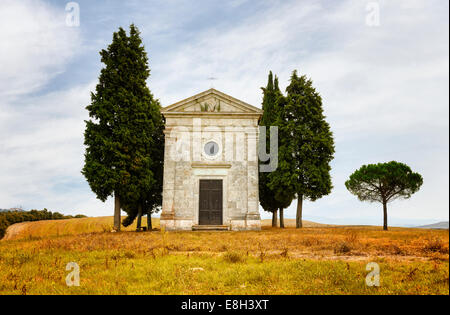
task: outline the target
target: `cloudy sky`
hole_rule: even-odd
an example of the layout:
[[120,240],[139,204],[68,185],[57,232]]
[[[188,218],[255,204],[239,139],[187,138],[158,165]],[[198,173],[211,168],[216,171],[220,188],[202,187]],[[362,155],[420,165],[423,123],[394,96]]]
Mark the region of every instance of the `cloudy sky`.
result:
[[[335,187],[332,194],[316,202],[306,202],[304,212],[305,218],[329,223],[381,224],[381,205],[362,203],[345,190],[344,182],[353,171],[363,164],[395,160],[406,163],[425,177],[422,189],[409,200],[393,202],[390,206],[390,219],[393,224],[420,224],[449,219],[449,2],[444,0],[411,0],[367,1],[363,0],[321,1],[234,0],[228,1],[199,0],[123,1],[76,1],[80,9],[80,26],[67,23],[66,0],[0,0],[0,209],[21,206],[25,209],[48,209],[68,214],[83,213],[90,216],[113,215],[111,199],[104,204],[97,200],[80,172],[83,164],[83,134],[88,104],[102,66],[98,52],[110,43],[113,32],[132,23],[139,27],[150,59],[151,77],[148,83],[152,92],[165,106],[212,87],[208,77],[219,78],[213,82],[215,88],[260,108],[262,97],[260,87],[265,85],[269,69],[278,75],[283,89],[287,86],[290,74],[295,69],[311,78],[323,98],[325,113],[335,135],[336,151],[332,174]],[[296,200],[286,212],[286,217],[295,217]]]

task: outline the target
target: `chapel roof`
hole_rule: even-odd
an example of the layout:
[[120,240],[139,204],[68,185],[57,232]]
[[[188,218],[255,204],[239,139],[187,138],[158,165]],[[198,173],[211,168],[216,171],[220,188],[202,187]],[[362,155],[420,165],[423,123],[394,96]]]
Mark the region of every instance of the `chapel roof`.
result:
[[214,114],[218,115],[223,114],[230,114],[239,115],[243,114],[250,115],[256,115],[261,116],[263,112],[261,109],[244,102],[213,88],[207,90],[163,108],[161,109],[164,116],[176,114],[180,115],[187,114],[185,115],[194,114]]

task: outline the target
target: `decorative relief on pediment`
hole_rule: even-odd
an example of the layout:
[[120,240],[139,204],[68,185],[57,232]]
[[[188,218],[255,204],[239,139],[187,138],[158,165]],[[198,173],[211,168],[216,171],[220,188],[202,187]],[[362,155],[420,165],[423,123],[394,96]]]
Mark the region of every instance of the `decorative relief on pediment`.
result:
[[199,113],[237,113],[262,114],[261,110],[248,104],[216,90],[210,88],[210,90],[203,92],[167,107],[163,108],[163,114],[171,113],[192,113],[190,112]]
[[221,101],[219,100],[220,99],[214,98],[212,102],[211,100],[206,102],[200,103],[200,111],[205,112],[220,112],[221,108]]

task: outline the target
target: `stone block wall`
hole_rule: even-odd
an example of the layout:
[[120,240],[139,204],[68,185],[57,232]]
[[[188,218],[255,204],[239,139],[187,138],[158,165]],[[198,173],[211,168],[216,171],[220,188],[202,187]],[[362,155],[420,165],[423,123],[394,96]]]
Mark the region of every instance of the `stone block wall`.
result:
[[[188,113],[173,117],[166,114],[164,178],[163,189],[163,202],[161,218],[161,226],[168,230],[191,230],[192,226],[198,224],[198,217],[199,179],[223,179],[223,224],[229,226],[233,230],[260,230],[258,191],[258,158],[257,154],[258,132],[258,118],[253,115],[209,115],[195,115]],[[215,141],[219,146],[219,153],[212,158],[203,153],[204,144],[209,141]]]

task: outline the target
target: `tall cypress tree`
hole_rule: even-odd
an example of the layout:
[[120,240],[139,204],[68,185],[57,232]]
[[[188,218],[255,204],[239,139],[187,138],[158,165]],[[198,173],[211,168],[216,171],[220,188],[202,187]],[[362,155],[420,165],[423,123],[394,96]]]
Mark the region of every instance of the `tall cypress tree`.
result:
[[333,188],[330,173],[330,165],[335,151],[333,135],[323,113],[321,96],[312,85],[312,81],[305,76],[298,77],[296,70],[292,73],[290,85],[286,88],[287,94],[286,103],[283,110],[281,126],[282,132],[286,140],[286,145],[282,147],[283,162],[281,168],[287,170],[289,175],[284,177],[283,181],[295,192],[298,200],[296,222],[297,229],[302,227],[302,221],[303,199],[314,201],[330,193]]
[[[275,105],[277,96],[276,94],[272,72],[270,71],[268,78],[268,82],[266,87],[262,88],[263,92],[263,100],[262,104],[263,114],[259,124],[262,126],[266,126],[266,149],[270,147],[270,137],[269,130],[270,126],[273,126],[276,119]],[[277,219],[278,203],[268,185],[269,179],[269,173],[263,172],[259,172],[259,201],[264,210],[272,213],[272,227],[277,227]]]
[[[260,202],[262,207],[267,211],[272,212],[272,226],[276,226],[277,211],[279,211],[280,219],[280,227],[284,228],[284,209],[290,205],[295,195],[289,189],[282,180],[285,170],[284,168],[279,168],[280,164],[284,164],[280,151],[281,147],[286,143],[281,129],[279,127],[279,140],[278,163],[277,169],[269,173],[259,173],[259,182]],[[284,98],[279,88],[278,82],[278,78],[273,79],[272,72],[270,71],[267,86],[264,90],[263,107],[264,112],[260,124],[266,126],[266,132],[269,126],[280,126],[282,119],[283,107],[285,103]],[[269,147],[269,136],[267,133],[266,138],[266,148]]]
[[131,24],[129,37],[123,28],[113,34],[113,40],[107,49],[100,52],[101,60],[105,65],[101,72],[95,94],[91,92],[91,104],[86,107],[89,112],[90,119],[86,121],[85,140],[86,150],[84,167],[82,171],[92,190],[100,200],[104,201],[111,195],[115,196],[114,225],[116,230],[120,230],[120,209],[124,206],[130,217],[135,217],[138,210],[135,205],[147,201],[149,192],[159,192],[162,185],[159,175],[162,171],[162,160],[163,140],[162,131],[163,121],[160,111],[160,105],[150,92],[146,84],[150,71],[148,65],[148,58],[144,48],[137,28]]

